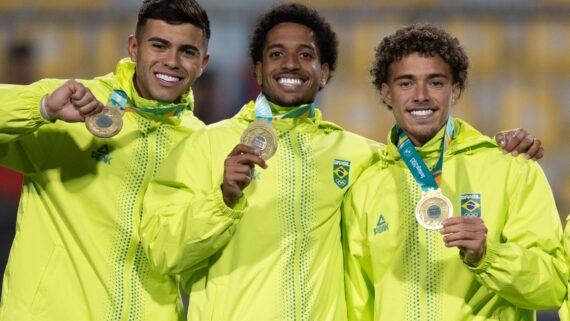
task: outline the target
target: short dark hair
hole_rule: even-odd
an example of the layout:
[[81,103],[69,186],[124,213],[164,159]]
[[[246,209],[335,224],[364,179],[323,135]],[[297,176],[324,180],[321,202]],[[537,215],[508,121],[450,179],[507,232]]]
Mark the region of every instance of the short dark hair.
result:
[[250,40],[249,49],[250,56],[253,66],[258,62],[262,61],[262,54],[268,32],[276,25],[287,22],[301,24],[311,29],[315,33],[316,43],[321,64],[327,63],[330,71],[329,79],[336,67],[338,52],[338,43],[336,34],[332,29],[329,23],[313,9],[301,4],[295,3],[287,3],[276,6],[259,18]]
[[210,22],[207,13],[197,1],[193,0],[144,0],[142,5],[139,11],[136,29],[136,34],[138,35],[140,31],[145,25],[148,19],[152,19],[161,20],[168,23],[168,24],[177,25],[185,23],[189,23],[194,25],[202,30],[206,44],[210,38],[211,33],[210,28]]
[[415,23],[399,29],[394,33],[384,38],[375,50],[375,57],[370,73],[373,79],[373,83],[376,89],[380,90],[383,83],[388,83],[388,78],[389,68],[392,63],[401,59],[410,54],[417,53],[423,56],[430,56],[439,55],[450,67],[454,83],[458,83],[462,92],[465,87],[468,75],[468,71],[469,63],[468,58],[458,39],[440,27],[429,23]]

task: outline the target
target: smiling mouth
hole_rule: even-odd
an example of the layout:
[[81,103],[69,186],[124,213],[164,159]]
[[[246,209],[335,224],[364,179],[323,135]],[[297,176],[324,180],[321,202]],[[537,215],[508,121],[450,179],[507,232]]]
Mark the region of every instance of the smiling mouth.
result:
[[437,110],[433,109],[414,109],[409,111],[410,114],[415,117],[426,117],[432,115]]
[[181,81],[182,79],[182,78],[165,74],[163,73],[155,73],[155,77],[159,79],[161,82],[165,82],[171,84],[175,84]]
[[289,87],[293,87],[302,85],[305,81],[304,80],[300,78],[286,77],[281,77],[277,79],[277,83],[284,86]]

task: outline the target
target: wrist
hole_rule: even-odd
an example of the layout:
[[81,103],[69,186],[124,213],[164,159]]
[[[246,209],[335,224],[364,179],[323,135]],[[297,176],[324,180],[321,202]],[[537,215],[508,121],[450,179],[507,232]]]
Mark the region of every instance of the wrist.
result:
[[55,122],[56,118],[56,117],[50,114],[47,110],[45,106],[45,102],[47,95],[45,95],[41,98],[40,103],[40,113],[42,117],[43,118],[47,121],[51,122]]

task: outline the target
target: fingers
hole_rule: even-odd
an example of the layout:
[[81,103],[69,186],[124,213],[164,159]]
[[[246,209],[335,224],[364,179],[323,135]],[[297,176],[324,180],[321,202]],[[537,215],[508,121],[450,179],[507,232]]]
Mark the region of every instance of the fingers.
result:
[[539,139],[535,138],[534,137],[532,144],[528,149],[525,154],[525,158],[530,159],[537,160],[541,159],[544,155],[544,148],[542,147],[542,143]]
[[514,156],[521,154],[525,154],[525,158],[537,160],[542,158],[544,154],[544,150],[542,146],[542,142],[538,139],[534,138],[528,131],[522,128],[520,128],[504,133],[498,133],[495,138],[505,153],[510,153]]
[[520,152],[518,148],[521,143],[524,144],[521,146],[526,146],[525,151],[532,142],[532,137],[526,138],[531,135],[524,129],[520,128],[508,132],[503,135],[504,142],[501,146],[505,152],[510,153],[514,156],[517,156]]
[[229,163],[234,163],[247,164],[253,168],[256,164],[257,165],[265,169],[267,168],[266,162],[259,156],[259,152],[253,148],[249,146],[242,144],[237,144],[234,148],[230,153],[225,161],[226,165]]
[[99,113],[103,108],[104,107],[102,103],[95,99],[79,106],[77,104],[76,107],[78,107],[78,110],[81,115],[86,116],[92,114]]
[[487,229],[483,221],[477,217],[454,217],[443,221],[443,227],[440,231],[440,233],[444,234],[444,242],[447,247],[457,247],[476,252],[481,250],[483,244],[485,244],[486,240]]
[[495,139],[496,141],[503,150],[505,150],[506,143],[507,141],[506,134],[502,132],[499,133],[495,135]]
[[90,90],[80,83],[74,80],[69,80],[45,97],[44,102],[44,106],[46,114],[55,116],[55,118],[65,121],[71,122],[84,121],[86,115],[99,112],[103,109],[103,104],[97,100]]
[[70,100],[74,107],[78,110],[81,115],[85,116],[94,113],[100,112],[103,108],[103,104],[95,98],[91,91],[82,84],[75,82],[75,86],[73,88],[73,92],[70,98]]
[[265,169],[267,166],[266,162],[260,157],[258,152],[254,148],[238,143],[230,153],[224,162],[224,175],[222,187],[223,198],[226,205],[231,206],[239,199],[243,193],[242,192],[251,182],[254,172],[255,164]]

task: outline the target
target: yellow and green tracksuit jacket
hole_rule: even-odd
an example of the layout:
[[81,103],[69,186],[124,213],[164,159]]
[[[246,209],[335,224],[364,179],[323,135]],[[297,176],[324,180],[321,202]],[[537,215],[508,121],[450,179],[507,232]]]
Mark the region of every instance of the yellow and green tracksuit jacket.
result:
[[[39,108],[40,98],[62,84],[64,80],[47,79],[27,86],[1,85],[0,90],[0,165],[16,170],[25,176],[18,214],[15,237],[3,281],[0,321],[111,321],[128,320],[153,321],[184,320],[184,311],[180,301],[176,277],[162,275],[151,268],[139,242],[139,231],[142,197],[152,177],[173,146],[184,137],[205,126],[192,114],[193,98],[191,91],[184,94],[181,100],[189,103],[189,108],[178,117],[160,116],[130,112],[125,113],[122,131],[114,138],[104,139],[95,137],[86,130],[84,123],[47,122],[40,115]],[[113,89],[123,89],[129,97],[129,106],[156,110],[169,107],[156,101],[145,100],[138,96],[132,82],[135,66],[129,59],[119,61],[115,73],[90,80],[81,80],[101,102],[107,103]]]
[[[343,206],[343,241],[346,258],[346,285],[348,309],[351,320],[450,321],[495,320],[535,320],[535,310],[559,307],[565,297],[568,272],[561,243],[562,237],[561,225],[551,190],[543,172],[536,162],[504,155],[492,140],[482,135],[468,124],[456,119],[454,125],[456,136],[445,151],[441,189],[452,202],[455,216],[480,215],[488,229],[486,255],[478,267],[470,267],[463,263],[457,248],[446,248],[440,232],[425,229],[416,222],[415,207],[421,196],[421,189],[402,160],[393,142],[394,129],[388,137],[389,142],[379,161],[364,173],[348,194]],[[443,131],[418,150],[430,169],[434,166],[439,156]]]
[[273,122],[278,140],[277,152],[267,163],[268,169],[256,168],[254,177],[237,206],[232,209],[226,207],[221,194],[225,158],[240,141],[240,136],[254,119],[254,102],[249,102],[234,118],[209,126],[182,143],[173,151],[151,184],[144,202],[145,209],[141,229],[142,241],[152,263],[165,273],[183,273],[186,287],[190,292],[189,320],[198,321],[341,320],[347,320],[343,280],[342,249],[340,235],[340,209],[342,200],[346,192],[363,170],[375,161],[379,144],[344,130],[336,125],[322,120],[320,111],[316,110],[316,117],[277,120]]

